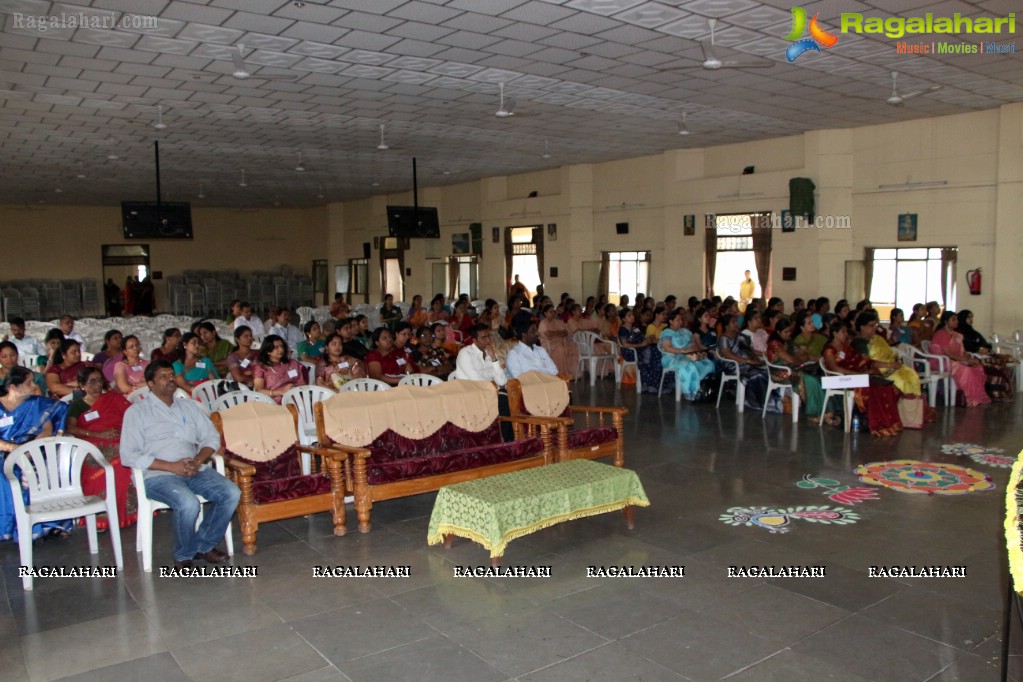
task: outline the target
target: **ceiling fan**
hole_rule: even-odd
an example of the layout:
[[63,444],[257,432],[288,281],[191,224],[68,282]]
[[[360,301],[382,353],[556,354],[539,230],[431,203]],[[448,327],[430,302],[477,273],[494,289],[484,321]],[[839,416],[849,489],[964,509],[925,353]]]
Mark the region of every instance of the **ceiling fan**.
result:
[[499,83],[500,102],[498,110],[493,114],[500,119],[509,118],[514,116],[523,117],[528,117],[535,116],[538,114],[532,113],[515,112],[516,100],[510,97],[506,98],[504,91],[504,83],[503,81]]
[[234,70],[230,75],[237,79],[244,80],[253,77],[268,80],[291,81],[297,80],[298,76],[285,74],[277,75],[264,74],[262,71],[254,77],[244,61],[245,49],[243,44],[239,42],[231,52]]
[[715,31],[717,22],[717,18],[709,18],[708,23],[710,30],[710,42],[700,41],[704,60],[699,66],[679,67],[679,69],[687,69],[700,68],[708,70],[716,70],[726,68],[770,68],[774,66],[774,62],[768,59],[744,61],[732,60],[723,60],[718,57],[716,52]]
[[385,124],[381,122],[380,126],[380,141],[376,148],[377,150],[381,151],[385,151],[391,148],[386,144],[385,137]]
[[892,92],[886,101],[889,105],[896,106],[903,106],[905,100],[942,89],[943,85],[933,85],[923,89],[903,94],[898,93],[897,82],[898,71],[891,71],[892,81]]
[[678,124],[678,136],[688,136],[692,134],[688,126],[687,121],[687,113],[683,112],[680,122]]

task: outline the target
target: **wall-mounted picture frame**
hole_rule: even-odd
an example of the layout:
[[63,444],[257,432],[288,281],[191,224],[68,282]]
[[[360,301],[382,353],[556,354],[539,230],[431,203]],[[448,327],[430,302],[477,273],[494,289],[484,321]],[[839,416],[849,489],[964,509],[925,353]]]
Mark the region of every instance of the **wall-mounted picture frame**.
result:
[[897,241],[917,241],[918,219],[918,214],[910,214],[899,214],[898,218]]
[[457,255],[465,255],[470,253],[470,240],[469,233],[454,233],[452,236],[452,254]]
[[795,232],[796,228],[794,216],[790,210],[781,210],[781,232]]
[[782,277],[783,281],[796,281],[797,268],[793,267],[782,267]]
[[557,225],[554,223],[548,223],[547,226],[547,235],[548,241],[557,241]]
[[695,214],[685,214],[683,220],[684,236],[695,236]]
[[494,226],[492,229],[492,243],[500,243],[500,227]]

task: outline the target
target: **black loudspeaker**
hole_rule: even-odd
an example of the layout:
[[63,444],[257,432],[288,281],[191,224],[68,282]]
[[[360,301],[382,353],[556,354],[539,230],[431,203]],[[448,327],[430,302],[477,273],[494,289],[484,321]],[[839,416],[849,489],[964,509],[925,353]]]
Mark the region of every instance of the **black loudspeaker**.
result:
[[754,174],[755,168],[755,166],[751,165],[750,166],[744,167],[742,174],[745,175]]
[[363,254],[365,259],[369,259],[371,256],[371,242],[363,242]]
[[629,223],[625,222],[616,224],[616,234],[629,234]]

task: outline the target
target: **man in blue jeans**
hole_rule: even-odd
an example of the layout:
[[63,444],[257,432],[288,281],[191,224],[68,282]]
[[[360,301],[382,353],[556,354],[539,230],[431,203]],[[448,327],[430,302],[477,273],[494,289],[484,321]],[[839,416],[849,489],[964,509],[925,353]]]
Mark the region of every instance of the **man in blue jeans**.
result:
[[[147,497],[167,504],[173,511],[175,534],[174,560],[176,569],[191,568],[195,560],[203,559],[210,563],[224,563],[229,556],[215,548],[226,531],[240,498],[239,488],[207,464],[220,444],[219,434],[201,407],[191,399],[175,399],[176,382],[172,364],[162,359],[151,362],[146,368],[144,375],[152,394],[126,411],[121,434],[120,452],[123,465],[143,469]],[[197,494],[209,501],[213,506],[197,531],[195,525],[200,509]]]

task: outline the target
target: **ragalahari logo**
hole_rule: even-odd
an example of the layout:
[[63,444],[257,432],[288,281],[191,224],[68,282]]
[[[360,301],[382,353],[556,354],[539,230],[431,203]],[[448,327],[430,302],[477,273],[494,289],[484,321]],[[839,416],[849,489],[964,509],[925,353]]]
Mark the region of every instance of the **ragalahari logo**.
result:
[[[792,7],[791,11],[792,15],[792,30],[785,40],[796,41],[786,49],[786,56],[789,63],[793,62],[801,55],[809,51],[821,52],[821,48],[829,48],[837,44],[839,37],[822,29],[818,23],[818,13],[807,23],[807,14],[805,10],[799,7]],[[811,37],[800,39],[807,30]]]

